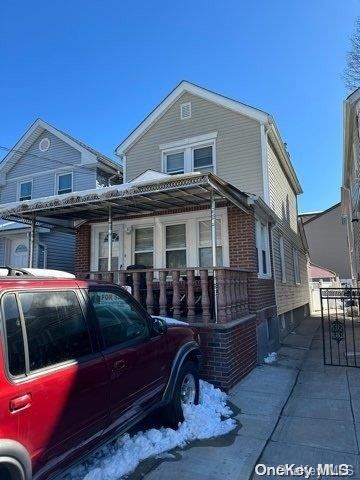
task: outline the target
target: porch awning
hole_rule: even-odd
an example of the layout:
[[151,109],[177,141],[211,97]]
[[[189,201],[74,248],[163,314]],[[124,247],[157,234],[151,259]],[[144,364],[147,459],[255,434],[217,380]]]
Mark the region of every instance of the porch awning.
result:
[[107,218],[110,206],[113,217],[153,214],[189,206],[199,206],[209,204],[212,191],[217,199],[224,199],[232,203],[245,212],[249,213],[248,204],[249,196],[213,174],[193,173],[173,176],[168,178],[134,184],[130,183],[54,196],[7,204],[0,207],[0,218],[28,223],[35,217],[40,221],[44,218],[47,222],[52,219],[63,222],[84,220],[89,221],[103,220]]

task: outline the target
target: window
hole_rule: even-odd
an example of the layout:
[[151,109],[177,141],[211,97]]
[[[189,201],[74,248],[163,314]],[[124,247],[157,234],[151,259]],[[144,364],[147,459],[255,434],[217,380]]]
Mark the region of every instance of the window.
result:
[[268,225],[264,223],[259,220],[256,220],[256,247],[257,257],[258,273],[260,277],[267,278],[271,277],[270,266],[269,238]]
[[301,282],[300,272],[299,263],[299,258],[298,251],[295,249],[293,249],[293,255],[294,273],[294,280],[296,284],[300,284]]
[[193,150],[193,171],[209,172],[213,172],[213,146],[206,146],[208,147],[197,148]]
[[167,225],[165,233],[166,241],[166,268],[186,268],[186,224],[180,224],[178,225]]
[[32,181],[30,180],[31,181],[21,182],[19,185],[19,200],[21,201],[30,200],[32,197]]
[[29,369],[33,371],[92,354],[92,349],[86,322],[84,318],[75,291],[61,291],[55,292],[47,291],[45,292],[20,293],[19,297],[24,317],[28,343],[29,355]]
[[135,243],[134,250],[135,264],[139,265],[143,265],[147,267],[153,268],[153,250],[154,246],[153,237],[153,227],[148,227],[144,228],[135,228]]
[[173,175],[177,174],[181,174],[184,173],[184,152],[179,152],[177,153],[167,154],[166,157],[166,173]]
[[117,345],[124,344],[137,340],[148,338],[149,331],[146,319],[132,300],[128,297],[117,292],[106,290],[89,291],[89,296],[96,313],[103,339],[105,348],[110,348]]
[[286,270],[285,257],[284,244],[284,240],[282,236],[280,236],[279,239],[279,251],[280,259],[281,277],[282,283],[286,283]]
[[[212,255],[211,220],[202,220],[198,222],[199,240],[199,266],[204,267],[209,267],[213,266]],[[221,241],[222,236],[221,231],[221,219],[216,219],[216,242],[217,262],[217,266],[223,266],[223,259]]]
[[4,297],[3,304],[3,312],[5,325],[7,344],[8,366],[10,374],[14,376],[25,374],[25,354],[22,327],[17,302],[14,294],[9,294]]
[[[109,247],[108,243],[109,237],[108,233],[104,232],[99,232],[99,244],[98,267],[99,271],[108,271],[108,255]],[[117,270],[119,262],[119,234],[116,232],[112,232],[112,253],[111,270]]]
[[72,191],[72,173],[67,173],[65,174],[59,174],[58,177],[58,183],[57,194],[62,194],[71,193]]

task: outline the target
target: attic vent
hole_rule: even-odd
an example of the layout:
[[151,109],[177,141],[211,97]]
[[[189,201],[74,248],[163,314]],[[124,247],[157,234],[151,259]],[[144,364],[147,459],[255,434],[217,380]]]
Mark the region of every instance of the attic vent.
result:
[[41,152],[45,152],[49,149],[50,145],[50,141],[49,138],[43,138],[39,143],[39,149]]
[[182,120],[186,119],[191,118],[191,102],[187,102],[180,105],[180,110],[181,118]]

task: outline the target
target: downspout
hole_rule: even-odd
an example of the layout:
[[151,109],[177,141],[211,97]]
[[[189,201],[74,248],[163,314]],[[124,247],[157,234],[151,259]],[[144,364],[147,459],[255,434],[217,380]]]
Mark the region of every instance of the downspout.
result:
[[270,207],[270,198],[269,175],[268,152],[268,131],[270,127],[262,123],[260,126],[261,142],[261,155],[262,167],[263,187],[264,202]]
[[35,214],[32,218],[31,223],[30,237],[29,242],[30,242],[29,249],[29,268],[33,268],[34,266],[35,240],[35,229],[36,219]]
[[216,271],[217,262],[216,241],[216,205],[214,191],[212,188],[211,193],[210,203],[211,223],[211,230],[212,252],[213,275],[214,289],[214,303],[215,319],[215,323],[219,322],[218,321],[218,289]]
[[112,211],[111,206],[109,206],[108,215],[108,263],[107,268],[108,266],[108,271],[110,272],[112,268],[112,238],[113,228],[112,215]]

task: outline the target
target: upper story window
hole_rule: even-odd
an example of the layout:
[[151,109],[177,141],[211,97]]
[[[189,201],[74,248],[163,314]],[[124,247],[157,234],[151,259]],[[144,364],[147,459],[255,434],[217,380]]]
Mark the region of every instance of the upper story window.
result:
[[198,137],[194,137],[161,145],[160,150],[162,151],[163,169],[164,172],[172,175],[193,172],[193,171],[202,172],[215,172],[216,168],[216,145],[215,140],[217,136],[217,132],[206,134]]
[[19,185],[19,199],[20,201],[29,200],[32,198],[32,181],[30,180],[28,181],[20,182]]
[[267,224],[259,220],[256,220],[256,248],[257,258],[258,272],[258,276],[262,278],[271,278],[270,259],[269,231]]
[[57,175],[57,194],[62,194],[71,193],[73,190],[72,186],[73,180],[72,173],[66,173],[62,174]]

